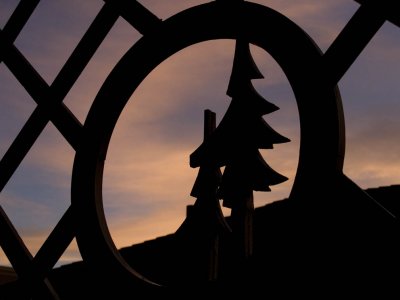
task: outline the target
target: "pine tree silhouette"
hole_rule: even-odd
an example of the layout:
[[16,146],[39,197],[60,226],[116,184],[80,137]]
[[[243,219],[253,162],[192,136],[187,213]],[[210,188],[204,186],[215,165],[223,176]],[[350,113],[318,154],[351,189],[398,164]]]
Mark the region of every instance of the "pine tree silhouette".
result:
[[190,156],[190,167],[198,167],[206,162],[216,166],[225,167],[218,192],[218,197],[223,199],[223,205],[231,209],[231,227],[237,244],[235,245],[239,256],[246,258],[252,254],[252,229],[254,205],[253,191],[271,191],[270,186],[285,182],[287,178],[272,169],[266,162],[258,149],[272,149],[274,144],[290,142],[289,139],[281,135],[271,128],[263,118],[263,115],[271,113],[279,109],[278,107],[264,99],[255,89],[252,84],[251,80],[263,78],[251,55],[249,43],[239,38],[236,42],[233,65],[227,93],[232,99],[226,113],[218,126],[211,136],[198,147]]
[[[187,207],[187,217],[176,232],[176,236],[181,239],[190,244],[188,248],[193,254],[187,262],[187,267],[191,269],[190,274],[196,273],[198,277],[195,279],[201,281],[213,281],[217,279],[218,275],[220,238],[225,234],[232,232],[224,217],[217,195],[217,191],[220,184],[222,175],[220,168],[206,161],[200,167],[190,195],[197,198],[194,204]],[[207,108],[204,112],[204,142],[210,136],[215,129],[216,125],[216,114]],[[193,272],[194,268],[198,272]]]

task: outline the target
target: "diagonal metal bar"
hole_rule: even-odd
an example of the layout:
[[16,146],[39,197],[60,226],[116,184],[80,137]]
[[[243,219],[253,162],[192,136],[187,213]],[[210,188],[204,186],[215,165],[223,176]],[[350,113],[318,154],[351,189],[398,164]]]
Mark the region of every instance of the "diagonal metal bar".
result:
[[44,243],[37,253],[33,259],[33,263],[35,271],[37,272],[34,274],[42,279],[44,279],[54,266],[70,244],[75,236],[76,231],[74,219],[73,210],[70,206]]
[[18,274],[26,272],[26,267],[30,264],[33,257],[32,256],[12,224],[2,207],[0,205],[0,230],[1,234],[0,239],[0,245],[7,256],[10,262],[14,269]]
[[385,18],[378,14],[374,14],[370,6],[362,5],[356,12],[322,57],[322,67],[331,85],[337,84],[376,33],[385,22]]
[[[104,39],[115,23],[119,16],[112,9],[108,9],[110,5],[104,5],[79,43],[59,73],[50,87],[50,91],[54,98],[52,102],[62,102],[65,97]],[[0,162],[0,191],[2,190],[32,146],[47,124],[49,119],[46,117],[45,112],[40,105],[34,111]],[[35,93],[36,97],[41,97],[42,89],[49,89],[47,85],[37,74],[36,76],[34,71],[33,77],[37,77],[40,87]],[[78,132],[77,128],[79,125],[79,132],[81,126],[75,118],[73,118],[71,129],[66,132]],[[72,134],[69,141],[75,149],[79,143],[79,137],[75,142],[73,139],[78,136]],[[60,126],[65,126],[69,124],[68,118],[72,117],[72,113],[63,117]],[[29,66],[25,66],[29,70],[33,70]],[[21,76],[26,76],[22,71]]]
[[[0,205],[0,230],[1,234],[0,239],[0,245],[7,256],[10,262],[21,281],[29,285],[32,279],[33,271],[32,256],[19,235],[17,231]],[[21,293],[36,293],[34,292],[45,293],[46,297],[50,297],[53,299],[58,299],[57,295],[50,283],[47,279],[43,278],[43,280],[36,281],[35,277],[35,284],[30,286],[33,291],[21,291]]]
[[6,40],[1,30],[0,32],[0,42],[5,46],[1,49],[3,56],[4,62],[9,69],[38,105],[47,115],[47,119],[52,121],[54,124],[67,140],[73,147],[77,147],[82,126],[76,118],[65,105],[56,103],[55,101],[51,101],[53,96],[49,87],[44,80],[31,65],[17,48]]
[[[40,0],[21,0],[3,29],[3,31],[7,36],[10,41],[14,42],[17,37],[26,23],[37,6]],[[2,60],[0,57],[0,63]]]
[[[24,126],[22,130],[6,153],[0,163],[0,187],[3,188],[35,141],[40,133],[44,128],[50,119],[57,128],[74,148],[78,147],[82,126],[76,118],[64,104],[58,104],[53,101],[49,101],[51,97],[48,86],[45,82],[14,46],[9,44],[1,49],[4,58],[4,62],[10,70],[25,88],[38,105],[35,111],[29,119],[29,123]],[[4,43],[4,37],[0,30],[0,43]],[[31,136],[32,133],[36,133],[36,136]],[[30,144],[24,144],[28,142],[29,140]]]
[[121,16],[136,29],[142,34],[145,34],[155,29],[161,24],[162,20],[160,19],[150,11],[137,1],[113,0],[103,0],[107,3],[112,4],[114,9],[116,9]]
[[375,14],[379,13],[383,15],[387,20],[400,27],[400,13],[399,4],[398,0],[354,0],[357,2],[363,5],[369,5],[372,9],[372,6]]
[[41,133],[45,127],[48,121],[42,110],[37,108],[33,112],[28,120],[22,128],[17,136],[7,151],[4,155],[0,162],[0,192],[3,190],[7,183],[14,173],[20,164],[35,142],[37,138]]
[[96,51],[116,22],[119,17],[118,13],[113,9],[110,8],[111,5],[106,3],[102,8],[84,35],[63,67],[55,79],[51,86],[55,100],[61,102],[78,78]]

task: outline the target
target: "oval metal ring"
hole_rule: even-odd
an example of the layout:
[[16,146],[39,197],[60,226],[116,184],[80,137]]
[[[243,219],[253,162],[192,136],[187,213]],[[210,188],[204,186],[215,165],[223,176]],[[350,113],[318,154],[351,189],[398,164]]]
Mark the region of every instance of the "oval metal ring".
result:
[[116,65],[97,94],[84,124],[84,137],[75,157],[73,168],[72,185],[72,206],[77,217],[77,241],[83,259],[93,267],[107,268],[114,275],[127,280],[138,280],[150,285],[155,284],[140,275],[125,262],[118,252],[108,230],[103,208],[102,189],[103,169],[108,147],[114,128],[123,109],[129,99],[134,99],[133,95],[135,90],[152,70],[169,57],[183,49],[197,43],[219,39],[236,39],[239,34],[246,37],[250,43],[262,48],[272,56],[280,66],[287,77],[295,95],[300,118],[300,148],[299,163],[291,195],[301,193],[322,178],[342,172],[344,152],[344,125],[341,101],[337,87],[327,85],[321,65],[321,51],[305,32],[285,16],[265,6],[243,1],[228,4],[230,1],[213,1],[213,2],[189,8],[163,21],[160,26],[144,36],[133,45]]

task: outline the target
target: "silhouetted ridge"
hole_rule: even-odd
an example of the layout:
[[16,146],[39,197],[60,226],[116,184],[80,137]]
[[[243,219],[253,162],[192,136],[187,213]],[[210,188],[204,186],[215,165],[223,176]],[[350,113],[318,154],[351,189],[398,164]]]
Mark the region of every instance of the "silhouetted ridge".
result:
[[[347,213],[334,209],[331,214],[326,211],[311,211],[295,199],[284,199],[254,209],[254,252],[245,265],[241,267],[241,273],[237,273],[237,265],[232,261],[231,242],[228,236],[222,236],[220,243],[218,279],[211,282],[199,283],[203,291],[211,290],[226,295],[246,291],[248,296],[262,294],[266,297],[274,295],[278,292],[282,297],[291,295],[292,289],[296,289],[296,295],[311,295],[318,290],[331,294],[356,292],[360,295],[384,288],[389,291],[398,287],[399,274],[392,270],[398,270],[400,248],[398,244],[400,195],[400,184],[385,187],[371,188],[362,191],[358,200],[362,202],[371,197],[391,213],[394,217],[377,210],[377,206],[368,204],[364,207],[349,206]],[[197,254],[186,250],[191,248],[186,246],[173,233],[120,249],[120,253],[133,268],[149,279],[168,286],[172,296],[178,290],[178,286],[190,287],[199,284],[193,281],[197,274],[190,274],[191,266],[187,263]],[[54,268],[50,280],[63,299],[81,299],[82,294],[100,297],[110,289],[114,289],[116,284],[108,274],[100,274],[110,283],[99,287],[97,282],[90,280],[93,276],[83,261]],[[14,284],[7,284],[8,289],[12,290]],[[232,219],[226,216],[226,221],[229,225]],[[341,199],[349,202],[356,199]],[[136,287],[132,286],[132,292],[136,291]],[[10,274],[7,268],[4,273]]]

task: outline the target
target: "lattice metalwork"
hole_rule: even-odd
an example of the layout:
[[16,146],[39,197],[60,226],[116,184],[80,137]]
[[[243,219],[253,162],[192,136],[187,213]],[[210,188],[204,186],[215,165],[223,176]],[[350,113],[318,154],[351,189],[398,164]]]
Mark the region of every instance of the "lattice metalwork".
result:
[[[325,53],[321,52],[309,37],[291,21],[270,8],[245,1],[218,0],[188,9],[163,21],[137,1],[107,0],[76,47],[51,84],[47,83],[13,43],[16,39],[38,4],[40,0],[22,0],[0,33],[0,59],[29,94],[37,106],[34,110],[0,162],[0,189],[4,188],[49,122],[53,124],[76,152],[72,177],[72,199],[71,204],[35,256],[31,255],[20,236],[0,205],[0,244],[23,284],[29,287],[25,292],[29,295],[46,293],[49,298],[58,298],[57,293],[46,278],[72,240],[76,237],[83,258],[94,269],[100,264],[114,276],[121,277],[121,282],[138,283],[143,286],[156,289],[159,285],[146,279],[125,263],[112,242],[101,207],[101,184],[103,164],[113,129],[125,104],[146,76],[168,57],[188,46],[204,41],[219,39],[236,39],[240,34],[270,54],[279,64],[287,75],[295,94],[300,116],[301,130],[300,160],[291,196],[295,198],[307,194],[316,187],[322,192],[326,186],[326,178],[330,178],[348,190],[358,189],[342,172],[344,153],[344,123],[340,96],[336,85],[386,20],[400,27],[400,15],[395,1],[358,0],[360,7]],[[84,125],[80,123],[75,115],[62,102],[118,19],[123,18],[143,36],[124,56],[109,75],[94,101]],[[324,134],[316,147],[312,137],[322,129]],[[314,113],[313,103],[310,99],[320,99],[319,115]],[[281,28],[279,35],[270,28]],[[106,101],[111,93],[115,101]],[[130,75],[129,81],[124,78],[125,73]]]

